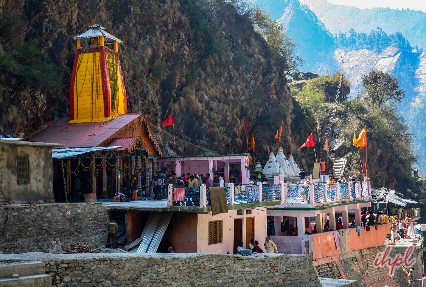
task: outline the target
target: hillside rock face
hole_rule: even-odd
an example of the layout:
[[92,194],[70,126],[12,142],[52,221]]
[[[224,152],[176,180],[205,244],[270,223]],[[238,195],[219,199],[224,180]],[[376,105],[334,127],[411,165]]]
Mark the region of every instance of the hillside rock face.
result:
[[[422,45],[414,33],[415,28],[421,29],[425,27],[426,13],[417,11],[384,9],[361,9],[330,4],[326,1],[298,0],[287,0],[279,4],[266,4],[261,0],[255,2],[272,14],[275,20],[280,21],[289,35],[293,36],[299,55],[303,56],[304,64],[301,70],[317,73],[325,73],[330,74],[341,71],[351,81],[351,97],[359,94],[362,90],[362,77],[375,69],[391,74],[398,79],[400,88],[407,94],[397,108],[399,113],[409,125],[414,141],[413,147],[419,159],[426,157],[426,147],[424,133],[426,126],[424,119],[424,113],[426,105],[426,57],[422,49],[412,46],[405,36],[405,32],[416,43]],[[420,159],[418,164],[422,169],[426,168],[425,164]],[[396,18],[401,25],[395,25]],[[401,19],[410,19],[402,22]]]
[[[46,59],[53,61],[63,74],[61,91],[43,91],[38,94],[41,103],[46,103],[38,114],[36,124],[28,128],[28,122],[33,122],[31,116],[23,117],[20,110],[25,108],[19,103],[15,103],[2,91],[0,97],[5,97],[4,115],[0,117],[0,131],[13,134],[20,132],[30,133],[55,117],[68,116],[68,94],[70,78],[76,48],[72,37],[86,30],[89,25],[99,23],[109,32],[124,41],[119,49],[127,93],[130,112],[142,112],[148,117],[161,143],[171,148],[166,151],[181,154],[193,154],[206,153],[206,146],[210,151],[232,153],[246,151],[246,134],[243,119],[248,118],[249,133],[255,132],[257,147],[266,147],[267,137],[272,137],[282,118],[291,126],[294,101],[288,95],[286,76],[288,72],[276,62],[262,36],[254,31],[252,23],[245,16],[241,16],[233,6],[222,1],[163,0],[129,1],[109,0],[61,1],[45,0],[41,1],[27,0],[10,1],[0,0],[0,15],[18,19],[20,29],[6,38],[0,36],[0,43],[6,50],[13,43],[21,43],[36,39]],[[161,128],[161,121],[172,113],[176,116],[174,127]]]

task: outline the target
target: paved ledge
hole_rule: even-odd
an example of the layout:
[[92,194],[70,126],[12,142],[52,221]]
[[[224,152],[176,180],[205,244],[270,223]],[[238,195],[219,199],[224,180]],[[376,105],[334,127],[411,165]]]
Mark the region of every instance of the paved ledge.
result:
[[337,279],[329,278],[321,278],[320,276],[320,283],[322,287],[355,287],[359,286],[358,281],[354,280]]

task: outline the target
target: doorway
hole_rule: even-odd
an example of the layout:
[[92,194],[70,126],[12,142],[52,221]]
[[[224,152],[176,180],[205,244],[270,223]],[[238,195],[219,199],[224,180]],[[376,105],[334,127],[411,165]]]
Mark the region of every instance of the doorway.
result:
[[254,217],[246,217],[246,248],[249,249],[249,244],[251,239],[255,240],[254,225]]

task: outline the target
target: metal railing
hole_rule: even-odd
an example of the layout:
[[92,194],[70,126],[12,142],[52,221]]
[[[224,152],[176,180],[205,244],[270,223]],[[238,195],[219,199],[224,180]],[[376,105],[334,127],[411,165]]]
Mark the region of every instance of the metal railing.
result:
[[[277,202],[277,205],[283,205],[287,204],[294,205],[300,204],[311,205],[321,205],[335,202],[371,199],[371,190],[369,182],[359,182],[337,183],[330,184],[319,182],[311,184],[286,184],[282,182],[279,184],[261,184],[235,185],[230,183],[225,186],[226,200],[228,205],[262,202]],[[169,185],[169,189],[168,196],[169,206],[192,206],[205,207],[210,205],[210,193],[208,188],[204,184],[199,188],[184,188],[184,195],[182,195],[182,187],[178,187],[174,188],[173,185]],[[180,192],[180,196],[175,195],[176,192]]]

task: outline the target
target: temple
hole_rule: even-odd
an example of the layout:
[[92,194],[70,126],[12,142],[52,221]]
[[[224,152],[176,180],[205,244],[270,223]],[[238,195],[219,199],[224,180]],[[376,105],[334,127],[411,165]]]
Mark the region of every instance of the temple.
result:
[[[54,195],[57,202],[79,201],[83,200],[90,201],[111,198],[120,190],[129,189],[131,177],[136,176],[139,187],[150,182],[150,178],[156,171],[156,158],[162,154],[159,144],[151,131],[149,123],[141,113],[127,113],[127,96],[120,64],[118,48],[122,41],[105,31],[103,27],[97,24],[89,27],[87,31],[75,37],[77,50],[72,73],[69,96],[70,104],[70,119],[58,119],[51,123],[47,127],[30,137],[30,141],[41,142],[52,142],[60,144],[63,148],[53,149],[54,169]],[[146,181],[141,181],[141,174],[145,175]]]

